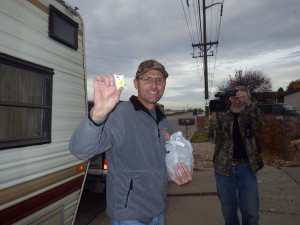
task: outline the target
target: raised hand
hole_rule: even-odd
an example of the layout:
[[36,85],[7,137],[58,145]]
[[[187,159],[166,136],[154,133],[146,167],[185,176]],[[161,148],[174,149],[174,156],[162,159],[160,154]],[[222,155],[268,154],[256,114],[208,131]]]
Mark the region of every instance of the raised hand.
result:
[[236,97],[238,97],[240,102],[245,105],[247,105],[251,104],[251,101],[250,96],[248,96],[246,92],[242,91],[239,90],[236,94]]
[[115,80],[113,75],[104,75],[102,76],[98,76],[94,78],[94,106],[91,110],[90,114],[91,118],[95,121],[99,121],[105,119],[108,115],[114,108],[119,101],[121,93],[124,87],[120,87],[118,90],[115,83]]

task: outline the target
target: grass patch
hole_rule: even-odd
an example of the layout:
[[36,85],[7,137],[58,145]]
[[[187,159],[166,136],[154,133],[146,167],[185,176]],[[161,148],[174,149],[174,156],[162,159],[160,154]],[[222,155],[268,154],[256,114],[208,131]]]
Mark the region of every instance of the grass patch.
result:
[[202,132],[196,131],[193,135],[191,139],[190,140],[191,143],[208,142],[209,140],[208,141],[208,136],[207,132]]
[[[168,117],[180,115],[188,113],[189,112],[176,112],[174,113],[165,115]],[[192,111],[191,114],[192,116]]]

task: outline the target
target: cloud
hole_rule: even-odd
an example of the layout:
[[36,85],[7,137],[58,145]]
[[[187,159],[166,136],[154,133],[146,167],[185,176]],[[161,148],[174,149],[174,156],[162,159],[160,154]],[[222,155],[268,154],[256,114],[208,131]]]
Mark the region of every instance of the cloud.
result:
[[[80,15],[84,18],[86,41],[86,49],[89,98],[92,98],[92,85],[91,80],[96,74],[113,73],[125,73],[128,89],[123,91],[121,99],[125,100],[136,92],[132,81],[139,63],[145,59],[154,58],[164,64],[170,75],[164,96],[160,101],[166,108],[199,107],[204,107],[204,86],[202,58],[193,59],[191,54],[193,51],[191,39],[182,6],[186,7],[186,1],[160,0],[145,1],[133,0],[90,0],[86,1],[78,0],[66,0],[72,5],[78,7]],[[212,98],[215,91],[227,78],[229,74],[233,75],[237,69],[248,70],[261,70],[270,77],[275,91],[280,87],[286,88],[290,81],[298,79],[300,71],[299,63],[300,47],[300,37],[299,33],[300,21],[300,9],[298,0],[267,0],[261,1],[257,0],[249,1],[230,0],[224,2],[223,12],[220,29],[219,44],[213,48],[217,47],[217,54],[209,58],[209,93]],[[217,12],[216,7],[212,6],[207,11],[207,26],[209,41],[215,41],[210,32],[216,29],[213,22]],[[193,6],[197,1],[189,1],[193,20]],[[208,5],[214,1],[206,1]]]

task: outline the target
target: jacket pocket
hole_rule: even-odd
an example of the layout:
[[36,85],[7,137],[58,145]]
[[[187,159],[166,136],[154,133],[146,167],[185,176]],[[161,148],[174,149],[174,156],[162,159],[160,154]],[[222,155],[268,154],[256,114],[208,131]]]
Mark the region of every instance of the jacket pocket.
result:
[[124,208],[125,207],[126,209],[128,201],[129,197],[130,194],[133,189],[133,178],[131,178],[127,193],[125,204]]

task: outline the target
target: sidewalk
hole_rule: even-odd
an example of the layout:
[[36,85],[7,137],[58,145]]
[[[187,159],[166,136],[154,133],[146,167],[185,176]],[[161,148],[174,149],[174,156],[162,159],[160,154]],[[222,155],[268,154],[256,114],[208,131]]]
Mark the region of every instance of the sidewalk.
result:
[[[216,193],[215,183],[213,175],[213,171],[212,168],[194,172],[193,181],[189,184],[185,186],[179,186],[172,182],[169,183],[168,188],[168,192],[167,207],[165,213],[165,225],[189,225],[200,224],[211,225],[222,224],[222,217],[220,208]],[[88,225],[110,225],[110,221],[105,212],[102,213]]]
[[[216,192],[215,183],[211,161],[211,146],[204,146],[201,144],[194,147],[195,159],[198,161],[195,164],[197,169],[194,173],[192,182],[184,186],[179,186],[171,182],[168,184],[168,192],[167,207],[165,212],[166,218],[165,225],[196,225],[200,224],[207,225],[220,225],[224,224],[220,206]],[[277,169],[266,165],[263,169],[258,172],[258,180],[260,195],[260,225],[299,225],[300,217],[300,167]],[[104,211],[88,225],[110,225],[110,221],[107,217]],[[205,152],[199,152],[199,149],[206,149]],[[200,158],[206,162],[199,162]]]

